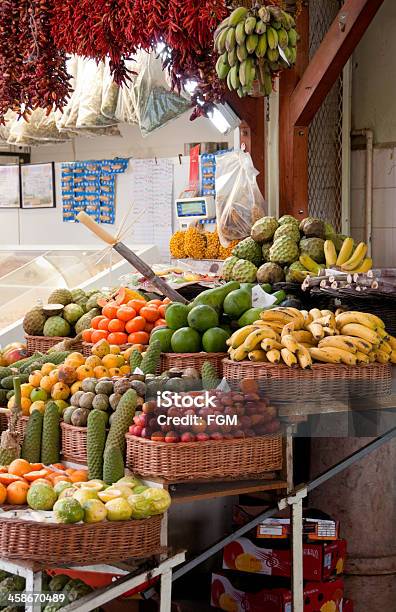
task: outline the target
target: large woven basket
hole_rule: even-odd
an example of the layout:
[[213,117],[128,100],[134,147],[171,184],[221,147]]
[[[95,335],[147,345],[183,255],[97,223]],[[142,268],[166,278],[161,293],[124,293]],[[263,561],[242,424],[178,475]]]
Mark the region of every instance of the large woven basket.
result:
[[290,368],[282,364],[254,363],[248,361],[236,362],[226,359],[223,363],[223,375],[233,389],[238,390],[240,381],[244,379],[253,379],[259,382],[260,391],[273,400],[283,401],[300,400],[304,398],[312,400],[316,398],[320,400],[322,395],[330,395],[338,399],[346,399],[352,396],[368,397],[390,395],[392,386],[392,370],[390,365],[375,363],[358,366],[350,366],[335,364],[313,364],[312,369]]
[[126,456],[126,465],[132,471],[144,477],[160,477],[175,482],[187,482],[193,480],[209,480],[215,478],[250,478],[266,472],[280,470],[282,466],[282,438],[281,434],[229,440],[181,443],[171,444],[153,441],[126,434],[127,445]]
[[105,521],[93,524],[59,524],[20,520],[16,518],[0,518],[0,557],[9,559],[16,558],[23,560],[41,562],[50,565],[61,563],[87,564],[120,561],[132,558],[144,558],[158,553],[161,549],[160,542],[161,516],[157,515],[148,519],[113,522]]
[[223,360],[226,356],[226,353],[212,353],[201,352],[197,353],[161,353],[161,370],[162,372],[171,368],[176,367],[182,369],[189,367],[196,368],[200,373],[203,363],[207,361],[211,362],[220,377],[222,376],[222,364]]
[[[19,434],[19,438],[20,444],[22,444],[24,439],[27,425],[29,418],[29,416],[21,416],[18,421],[16,428],[17,433]],[[7,424],[5,428],[6,429],[7,429],[10,417],[11,412],[7,412],[6,414]]]
[[61,446],[63,458],[66,461],[77,463],[87,464],[87,427],[78,427],[62,422],[61,425]]
[[[39,352],[45,353],[55,345],[65,340],[65,337],[32,336],[27,334],[25,335],[27,350],[30,356],[34,354],[34,353]],[[73,350],[81,352],[83,347],[83,342],[75,342]]]

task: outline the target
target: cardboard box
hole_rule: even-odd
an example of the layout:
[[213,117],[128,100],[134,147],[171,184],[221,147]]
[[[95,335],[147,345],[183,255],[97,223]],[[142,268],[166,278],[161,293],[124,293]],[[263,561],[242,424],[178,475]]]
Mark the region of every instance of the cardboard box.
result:
[[[211,606],[218,609],[235,612],[264,612],[292,612],[292,599],[291,590],[287,588],[271,588],[267,587],[252,591],[236,588],[232,582],[232,577],[218,573],[212,574]],[[342,577],[328,582],[306,583],[304,590],[304,612],[343,612],[343,603],[344,585]]]
[[[249,538],[242,537],[233,541],[223,549],[223,569],[276,576],[291,577],[291,552],[290,547],[281,546],[274,541],[274,545],[270,548],[261,547],[254,543]],[[303,545],[303,576],[305,580],[319,581],[328,579],[343,572],[346,555],[346,540],[338,540],[334,542],[313,544],[308,542]]]

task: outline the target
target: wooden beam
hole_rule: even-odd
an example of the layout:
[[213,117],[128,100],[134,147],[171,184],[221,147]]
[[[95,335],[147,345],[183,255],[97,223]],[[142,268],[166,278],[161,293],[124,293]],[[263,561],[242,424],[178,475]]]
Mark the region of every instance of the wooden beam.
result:
[[384,0],[346,0],[301,79],[293,92],[291,99],[291,109],[290,120],[292,126],[308,126],[311,122],[342,70],[344,66],[359,42]]

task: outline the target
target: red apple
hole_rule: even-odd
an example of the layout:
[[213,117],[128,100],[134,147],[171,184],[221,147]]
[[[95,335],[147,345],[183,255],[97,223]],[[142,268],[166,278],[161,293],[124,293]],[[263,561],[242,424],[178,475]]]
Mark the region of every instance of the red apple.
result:
[[138,425],[135,425],[130,427],[130,434],[131,432],[133,436],[134,435],[140,437],[142,434],[142,427]]
[[198,433],[196,436],[196,440],[200,442],[208,441],[210,439],[208,434],[201,432],[203,433]]
[[211,433],[210,438],[213,440],[223,440],[223,436],[220,432],[216,431],[218,432]]
[[133,422],[136,424],[134,425],[139,425],[140,423],[140,414],[141,413],[137,414],[133,417]]
[[184,432],[180,438],[181,442],[194,442],[195,440],[195,436],[190,432]]

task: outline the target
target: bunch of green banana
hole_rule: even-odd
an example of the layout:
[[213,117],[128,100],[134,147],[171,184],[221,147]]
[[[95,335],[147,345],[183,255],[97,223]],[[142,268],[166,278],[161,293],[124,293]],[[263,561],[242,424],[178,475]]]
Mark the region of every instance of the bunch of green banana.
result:
[[250,10],[242,6],[235,9],[218,27],[214,36],[214,43],[215,49],[219,55],[216,66],[217,76],[222,80],[226,80],[229,89],[237,91],[239,96],[243,97],[252,93],[254,80],[258,83],[261,94],[268,96],[272,91],[273,75],[285,68],[292,66],[296,60],[296,47],[298,39],[294,18],[278,6],[268,5],[256,6]]

